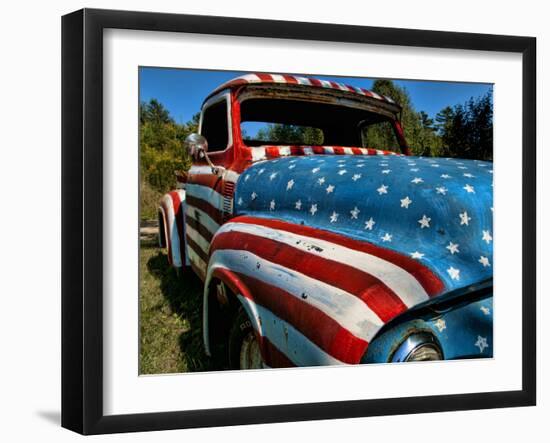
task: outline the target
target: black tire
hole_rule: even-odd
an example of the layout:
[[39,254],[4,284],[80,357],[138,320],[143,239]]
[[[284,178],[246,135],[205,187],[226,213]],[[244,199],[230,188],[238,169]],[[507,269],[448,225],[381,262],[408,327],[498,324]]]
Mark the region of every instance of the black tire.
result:
[[241,351],[246,340],[256,340],[252,324],[244,309],[240,307],[234,319],[230,330],[228,346],[229,356],[229,363],[230,369],[247,369],[242,367],[241,366]]

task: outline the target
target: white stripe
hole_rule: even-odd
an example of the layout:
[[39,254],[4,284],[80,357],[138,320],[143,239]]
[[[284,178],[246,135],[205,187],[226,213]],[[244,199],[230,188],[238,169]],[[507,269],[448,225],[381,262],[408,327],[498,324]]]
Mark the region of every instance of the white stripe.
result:
[[292,326],[292,325],[276,316],[269,310],[240,295],[238,297],[245,307],[249,316],[253,319],[252,323],[259,334],[268,338],[271,343],[282,353],[286,355],[288,359],[298,366],[331,365],[340,365],[344,364],[327,353],[320,348]]
[[353,155],[354,153],[352,149],[353,148],[345,147],[343,149],[345,154]]
[[213,234],[215,234],[219,228],[219,224],[214,221],[208,214],[192,205],[186,204],[186,215],[202,225],[210,232]]
[[381,96],[378,94],[372,91],[370,91],[374,98],[381,100],[383,99],[382,96]]
[[298,84],[304,85],[311,86],[311,83],[308,78],[300,77],[295,77],[296,81],[297,79]]
[[385,155],[384,151],[380,150],[376,150],[376,154],[379,155]]
[[321,83],[323,87],[328,88],[333,88],[333,87],[329,81],[323,80],[319,80]]
[[208,253],[210,244],[209,243],[203,236],[189,225],[187,225],[186,228],[186,233],[207,255]]
[[304,146],[302,149],[304,154],[305,155],[309,156],[314,154],[312,147],[308,146]]
[[226,170],[223,177],[225,181],[229,182],[236,183],[240,175],[240,174],[232,170]]
[[[260,280],[272,286],[282,289],[295,297],[325,313],[357,337],[370,341],[383,324],[382,320],[363,302],[357,296],[289,268],[273,263],[245,250],[215,250],[210,258],[209,275],[215,268],[225,268]],[[305,300],[301,295],[307,294]]]
[[290,146],[279,146],[278,149],[279,155],[282,156],[289,156],[291,153]]
[[173,201],[171,197],[167,194],[162,199],[167,212],[166,214],[167,224],[166,228],[169,234],[172,257],[172,262],[173,266],[178,267],[182,267],[181,259],[179,235],[178,233],[174,210]]
[[331,242],[257,225],[242,223],[228,223],[221,227],[219,232],[235,231],[248,233],[277,241],[302,250],[310,254],[337,261],[367,273],[379,279],[394,292],[395,292],[408,307],[412,307],[424,301],[428,300],[429,296],[414,276],[410,274],[402,268],[377,256],[347,248]]
[[383,96],[384,99],[391,103],[395,103],[393,99],[392,98],[387,96]]
[[192,197],[199,198],[210,203],[211,205],[220,210],[223,206],[223,196],[216,191],[212,188],[207,186],[193,183],[188,183],[186,186],[187,195]]
[[277,74],[270,74],[273,79],[274,82],[277,83],[287,83],[286,79],[281,75]]
[[188,247],[187,250],[188,255],[191,262],[200,269],[203,273],[204,274],[206,274],[206,264],[196,253],[193,249]]
[[202,166],[197,165],[193,165],[189,170],[189,174],[200,174],[200,175],[204,174],[209,175],[213,175],[212,169],[210,166],[200,165]]
[[264,147],[255,147],[253,148],[252,149],[252,160],[253,162],[266,159],[266,152]]
[[331,146],[325,146],[324,148],[324,152],[327,154],[334,154],[334,148]]

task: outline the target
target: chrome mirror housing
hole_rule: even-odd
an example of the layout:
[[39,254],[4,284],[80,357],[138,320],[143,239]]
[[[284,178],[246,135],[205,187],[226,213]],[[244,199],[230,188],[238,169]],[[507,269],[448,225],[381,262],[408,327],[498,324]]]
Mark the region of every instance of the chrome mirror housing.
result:
[[192,158],[196,159],[200,158],[204,158],[206,153],[208,150],[208,143],[205,137],[197,133],[193,133],[186,137],[184,144],[187,151]]

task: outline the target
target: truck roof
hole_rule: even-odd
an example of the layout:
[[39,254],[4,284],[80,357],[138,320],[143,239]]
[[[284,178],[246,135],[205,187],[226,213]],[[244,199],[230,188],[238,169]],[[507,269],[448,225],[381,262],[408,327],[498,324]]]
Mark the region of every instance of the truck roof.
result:
[[237,77],[226,82],[217,87],[207,98],[226,88],[232,88],[243,85],[252,84],[286,84],[306,87],[325,88],[342,91],[345,93],[349,93],[372,98],[382,102],[391,104],[395,106],[400,107],[395,101],[388,97],[366,89],[332,81],[318,79],[310,77],[303,77],[285,74],[252,73]]

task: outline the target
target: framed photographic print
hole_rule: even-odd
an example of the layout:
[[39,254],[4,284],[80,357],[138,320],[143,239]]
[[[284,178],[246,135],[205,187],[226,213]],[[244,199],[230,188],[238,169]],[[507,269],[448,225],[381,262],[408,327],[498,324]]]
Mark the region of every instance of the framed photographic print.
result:
[[535,38],[199,16],[83,9],[62,18],[63,181],[62,426],[84,434],[91,434],[535,405],[536,398],[535,275],[535,49]]

